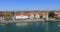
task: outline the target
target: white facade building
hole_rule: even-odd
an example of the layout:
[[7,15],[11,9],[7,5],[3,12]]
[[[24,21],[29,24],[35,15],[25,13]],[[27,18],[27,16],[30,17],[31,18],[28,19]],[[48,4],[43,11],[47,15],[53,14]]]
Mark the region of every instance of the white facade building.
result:
[[19,16],[15,16],[15,19],[25,19],[30,18],[26,15],[21,16],[23,15],[21,15]]
[[41,15],[37,14],[36,13],[35,18],[40,18],[40,16]]
[[34,15],[32,13],[29,18],[32,19],[34,19]]

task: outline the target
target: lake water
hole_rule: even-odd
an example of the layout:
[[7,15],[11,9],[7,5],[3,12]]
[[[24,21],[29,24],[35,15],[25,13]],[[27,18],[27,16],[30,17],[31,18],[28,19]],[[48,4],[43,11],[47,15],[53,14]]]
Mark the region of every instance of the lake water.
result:
[[54,22],[38,22],[26,23],[11,23],[3,25],[0,25],[0,32],[60,32],[60,22],[58,21]]

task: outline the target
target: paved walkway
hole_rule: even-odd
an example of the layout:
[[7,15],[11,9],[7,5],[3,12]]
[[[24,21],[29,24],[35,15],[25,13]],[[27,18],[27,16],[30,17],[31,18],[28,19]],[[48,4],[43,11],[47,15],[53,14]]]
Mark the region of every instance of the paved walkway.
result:
[[[27,22],[37,22],[46,21],[43,19],[25,19],[23,20],[11,20],[5,21],[7,20],[0,21],[0,23],[16,23]],[[51,20],[50,19],[46,22],[51,21],[60,21],[60,20],[53,20],[55,19]]]
[[5,20],[0,22],[3,23],[11,23],[16,22],[14,23],[21,22],[36,22],[45,21],[42,19],[27,19],[23,20],[6,20],[8,21]]

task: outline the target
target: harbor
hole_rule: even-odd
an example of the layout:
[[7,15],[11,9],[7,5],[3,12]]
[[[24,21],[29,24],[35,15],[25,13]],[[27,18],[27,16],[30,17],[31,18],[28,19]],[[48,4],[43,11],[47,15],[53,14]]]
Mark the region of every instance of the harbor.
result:
[[0,0],[0,32],[60,32],[60,0]]
[[12,23],[4,24],[0,24],[0,32],[59,32],[60,30],[60,21],[56,21],[52,22],[54,21],[50,22],[42,22],[44,21],[38,22],[32,22],[34,21],[27,23],[28,22],[23,23],[25,22],[21,23]]

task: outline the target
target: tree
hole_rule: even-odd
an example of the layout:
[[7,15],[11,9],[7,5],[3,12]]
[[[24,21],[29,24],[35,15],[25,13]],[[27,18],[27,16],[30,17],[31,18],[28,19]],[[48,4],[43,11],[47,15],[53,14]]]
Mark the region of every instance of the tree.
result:
[[7,12],[4,16],[6,20],[9,20],[12,15],[12,14],[8,12],[8,14]]
[[41,15],[40,18],[43,18],[43,15]]
[[55,17],[55,13],[53,12],[49,12],[49,16],[50,18],[54,18]]

